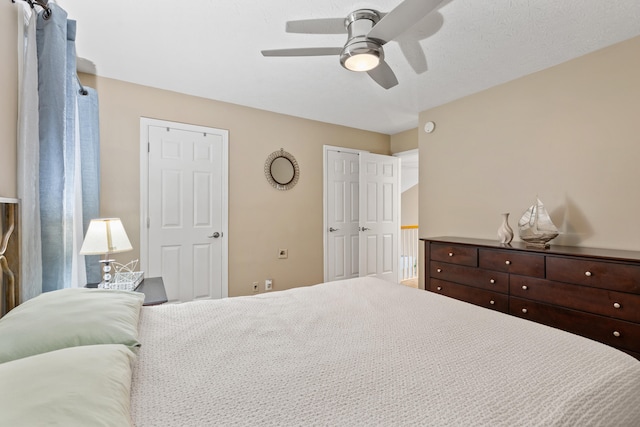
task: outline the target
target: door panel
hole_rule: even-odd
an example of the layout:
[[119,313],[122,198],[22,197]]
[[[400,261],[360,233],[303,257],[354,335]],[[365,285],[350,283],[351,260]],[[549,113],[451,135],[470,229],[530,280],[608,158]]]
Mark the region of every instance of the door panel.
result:
[[160,197],[161,205],[160,220],[163,228],[171,228],[169,227],[179,228],[183,225],[181,204],[175,203],[171,203],[170,200],[182,200],[183,177],[181,171],[167,170],[161,170],[161,184],[159,190],[161,194],[155,195]]
[[377,264],[378,258],[377,254],[378,250],[377,235],[371,233],[362,239],[365,243],[363,252],[361,250],[361,265],[364,260],[364,264],[361,268],[362,276],[367,276],[376,275],[377,271]]
[[180,294],[180,286],[181,282],[180,273],[182,261],[182,246],[175,246],[163,245],[159,247],[159,260],[151,262],[154,266],[147,275],[149,277],[162,277],[165,285],[165,289],[169,300],[177,300]]
[[194,195],[194,219],[193,221],[194,227],[204,228],[210,228],[214,226],[212,222],[213,218],[211,207],[212,203],[211,196],[213,192],[212,186],[213,182],[212,176],[210,173],[200,172],[194,172],[194,187],[193,191]]
[[394,221],[394,211],[393,213],[394,203],[393,201],[394,193],[393,183],[383,183],[382,186],[382,221],[389,223]]
[[345,248],[347,248],[346,236],[341,236],[334,236],[333,245],[334,253],[333,262],[334,268],[333,272],[335,277],[340,277],[342,278],[346,276],[346,271],[345,267],[347,267],[345,260],[346,255]]
[[213,274],[209,261],[213,256],[210,244],[197,244],[193,246],[194,286],[194,299],[209,297],[211,292],[208,280]]
[[383,274],[392,274],[394,265],[393,266],[394,254],[394,234],[384,234],[382,237],[382,263],[381,270]]

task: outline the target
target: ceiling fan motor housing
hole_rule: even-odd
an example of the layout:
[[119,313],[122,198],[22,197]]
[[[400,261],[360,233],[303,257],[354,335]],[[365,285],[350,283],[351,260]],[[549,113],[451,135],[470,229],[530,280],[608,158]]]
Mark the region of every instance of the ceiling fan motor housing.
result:
[[368,38],[367,35],[373,27],[381,18],[380,12],[370,9],[360,9],[349,14],[345,20],[345,24],[348,34],[348,40],[343,49],[340,56],[340,62],[343,67],[352,71],[368,71],[366,70],[359,70],[351,68],[347,65],[347,61],[352,57],[359,55],[371,55],[378,58],[377,64],[384,59],[384,53],[382,47],[382,43],[375,39]]

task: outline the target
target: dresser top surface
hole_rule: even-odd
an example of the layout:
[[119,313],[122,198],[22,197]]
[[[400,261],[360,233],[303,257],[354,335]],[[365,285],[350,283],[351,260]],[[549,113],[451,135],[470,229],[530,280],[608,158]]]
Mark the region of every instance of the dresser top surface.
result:
[[525,243],[519,241],[508,244],[502,244],[495,240],[447,236],[420,238],[420,240],[441,243],[448,243],[468,245],[499,249],[506,249],[538,253],[552,255],[563,255],[593,257],[607,259],[617,260],[640,261],[640,251],[634,251],[598,248],[572,246],[550,245],[550,248],[543,249],[527,247]]

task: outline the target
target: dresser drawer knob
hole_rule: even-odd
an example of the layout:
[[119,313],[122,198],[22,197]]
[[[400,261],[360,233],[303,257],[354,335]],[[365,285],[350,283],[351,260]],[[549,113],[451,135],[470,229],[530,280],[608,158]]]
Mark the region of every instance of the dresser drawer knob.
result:
[[617,302],[616,301],[613,305],[613,307],[617,309],[621,308],[621,305]]
[[453,257],[454,255],[454,253],[453,252],[449,252],[448,255],[449,257]]
[[522,287],[523,290],[527,290],[528,288],[528,286],[524,285]]
[[506,265],[510,265],[511,263],[511,261],[510,260],[506,260],[505,263]]
[[440,287],[439,285],[436,289],[439,291],[443,290],[442,289],[441,285]]
[[495,284],[495,280],[494,279],[490,279],[490,283],[493,284]]
[[585,276],[590,277],[592,276],[592,273],[590,271],[586,271],[585,274]]
[[522,313],[526,313],[525,314],[529,311],[525,308],[523,308],[522,311]]
[[620,337],[621,335],[622,334],[618,331],[614,331],[613,334],[615,337]]
[[442,269],[441,268],[437,268],[436,272],[437,271],[439,273],[443,272],[442,271]]
[[495,305],[495,301],[493,300],[491,300],[490,303],[491,305]]

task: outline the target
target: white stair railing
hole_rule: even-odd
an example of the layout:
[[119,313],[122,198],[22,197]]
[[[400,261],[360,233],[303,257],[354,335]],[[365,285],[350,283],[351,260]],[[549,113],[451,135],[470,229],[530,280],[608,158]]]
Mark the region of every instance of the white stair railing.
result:
[[416,278],[418,277],[418,248],[419,244],[418,229],[418,225],[410,225],[406,226],[401,226],[401,280],[406,280]]

